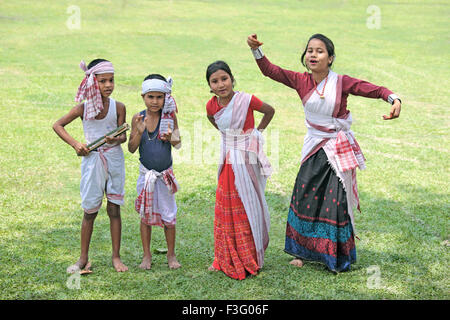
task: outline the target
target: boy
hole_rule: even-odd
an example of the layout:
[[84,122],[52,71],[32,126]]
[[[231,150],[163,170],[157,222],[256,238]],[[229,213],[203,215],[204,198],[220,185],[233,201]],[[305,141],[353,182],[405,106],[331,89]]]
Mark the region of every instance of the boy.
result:
[[[117,272],[123,272],[129,269],[123,264],[120,258],[121,223],[120,206],[123,205],[125,177],[124,155],[120,145],[126,141],[126,133],[116,137],[106,137],[106,144],[90,152],[86,146],[126,122],[126,109],[124,104],[109,97],[114,89],[114,69],[112,63],[103,59],[95,59],[86,67],[84,61],[80,62],[80,67],[86,75],[79,87],[76,98],[76,102],[86,101],[77,105],[66,114],[54,123],[53,128],[60,138],[73,147],[78,156],[82,156],[80,190],[84,212],[81,230],[81,253],[78,261],[67,268],[67,273],[75,273],[84,268],[89,269],[88,252],[95,218],[102,204],[102,200],[105,192],[107,197],[107,212],[110,219],[110,226],[112,242],[112,264]],[[78,117],[82,120],[86,144],[77,141],[63,128]]]

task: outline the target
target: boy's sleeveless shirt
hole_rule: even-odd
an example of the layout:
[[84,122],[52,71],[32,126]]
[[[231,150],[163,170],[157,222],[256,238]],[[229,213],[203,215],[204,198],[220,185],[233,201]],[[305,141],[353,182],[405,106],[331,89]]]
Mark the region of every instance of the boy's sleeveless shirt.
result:
[[[95,119],[89,120],[82,120],[83,126],[85,139],[87,144],[88,144],[104,136],[108,133],[117,128],[117,118],[116,101],[110,97],[109,108],[108,112],[105,118],[99,120]],[[105,144],[106,147],[111,145]]]
[[[172,166],[171,146],[170,142],[165,142],[158,138],[160,124],[161,122],[161,116],[158,123],[156,128],[153,132],[149,132],[146,128],[142,134],[139,147],[140,161],[148,170],[154,170],[158,172],[162,172]],[[139,113],[144,116],[143,119],[145,118],[146,114],[146,110],[144,110]]]

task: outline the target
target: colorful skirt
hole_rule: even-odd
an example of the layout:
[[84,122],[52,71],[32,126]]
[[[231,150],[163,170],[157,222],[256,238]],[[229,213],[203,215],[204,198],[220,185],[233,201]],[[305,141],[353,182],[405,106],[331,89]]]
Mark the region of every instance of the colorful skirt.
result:
[[292,196],[288,216],[285,244],[285,252],[303,260],[317,261],[323,263],[333,272],[340,272],[349,270],[351,264],[356,261],[356,250],[352,225],[347,209],[346,193],[342,184],[327,161],[327,157],[324,151],[322,148],[302,164],[298,173]]
[[259,267],[257,263],[257,257],[256,250],[251,229],[246,212],[235,185],[235,178],[231,164],[225,164],[219,178],[216,196],[214,227],[214,258],[213,267],[217,270],[221,270],[228,276],[234,279],[244,280],[250,274],[257,274]]

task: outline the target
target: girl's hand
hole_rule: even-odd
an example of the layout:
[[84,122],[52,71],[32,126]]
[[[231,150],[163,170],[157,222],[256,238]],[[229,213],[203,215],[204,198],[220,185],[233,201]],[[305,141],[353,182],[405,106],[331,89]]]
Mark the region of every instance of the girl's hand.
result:
[[168,132],[161,135],[161,140],[169,142],[171,141],[172,133],[173,132],[171,126],[169,122],[168,127]]
[[75,150],[77,155],[80,156],[87,156],[89,153],[89,151],[86,144],[83,144],[79,142],[76,142],[73,146],[73,147]]
[[383,119],[386,120],[391,120],[399,117],[401,109],[401,102],[397,99],[396,99],[393,104],[391,108],[391,110],[389,116],[383,115]]
[[250,48],[255,50],[256,49],[260,46],[264,44],[258,40],[257,39],[257,35],[255,34],[251,34],[253,35],[249,35],[247,39],[247,42]]

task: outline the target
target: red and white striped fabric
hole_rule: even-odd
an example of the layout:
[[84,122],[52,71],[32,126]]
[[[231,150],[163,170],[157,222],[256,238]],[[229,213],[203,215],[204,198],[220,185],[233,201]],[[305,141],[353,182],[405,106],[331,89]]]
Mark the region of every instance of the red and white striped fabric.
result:
[[84,61],[80,61],[80,67],[85,73],[85,77],[79,86],[75,99],[76,102],[81,102],[84,100],[86,100],[84,107],[84,120],[90,120],[95,118],[95,116],[103,110],[103,106],[102,99],[98,83],[95,75],[98,74],[110,73],[114,73],[114,69],[112,63],[108,61],[101,62],[94,66],[90,69],[88,69]]
[[150,221],[153,213],[153,206],[155,183],[158,178],[162,178],[170,193],[174,194],[178,191],[179,187],[178,183],[174,175],[172,167],[160,173],[154,170],[148,170],[145,174],[145,183],[144,187],[139,195],[135,201],[135,209],[140,215],[143,219],[146,215]]
[[341,130],[336,137],[335,151],[335,155],[338,165],[339,171],[344,172],[359,167],[364,170],[365,166],[365,159],[359,146],[355,139],[352,137],[351,133],[347,133],[352,141],[350,141],[346,134]]

